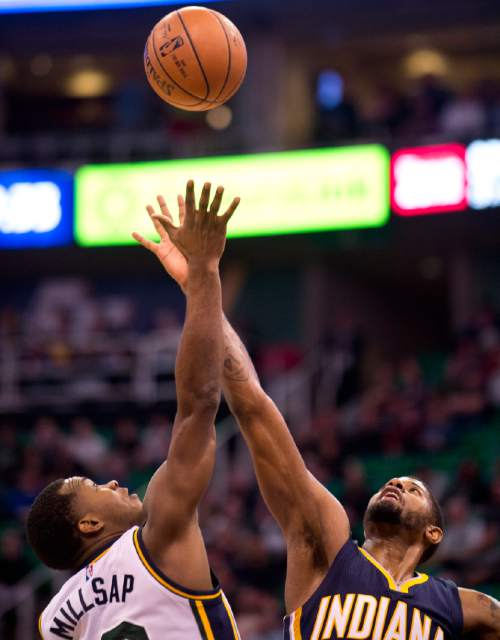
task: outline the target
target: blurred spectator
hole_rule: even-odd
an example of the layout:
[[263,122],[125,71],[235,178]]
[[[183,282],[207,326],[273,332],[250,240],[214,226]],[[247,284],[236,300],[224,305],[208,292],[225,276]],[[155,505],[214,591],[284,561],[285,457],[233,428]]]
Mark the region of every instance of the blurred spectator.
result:
[[343,489],[342,494],[339,498],[345,508],[352,523],[361,522],[369,500],[372,494],[367,482],[365,469],[362,463],[358,460],[354,459],[350,459],[343,465],[343,474],[342,478],[343,484]]
[[471,138],[482,135],[486,129],[487,115],[485,107],[481,102],[476,93],[472,91],[464,91],[455,98],[449,101],[443,109],[440,115],[440,128],[442,132],[453,138],[464,139]]
[[43,480],[40,476],[37,470],[25,467],[20,469],[15,485],[9,488],[6,493],[6,502],[8,514],[13,517],[23,520],[29,508],[43,485]]
[[[466,499],[476,507],[488,504],[490,500],[490,489],[488,485],[482,477],[479,465],[474,460],[465,460],[460,465],[457,476],[452,486],[449,490],[449,495],[459,495]],[[449,496],[446,494],[445,499]]]
[[111,447],[114,452],[130,458],[137,453],[139,440],[139,436],[137,424],[133,419],[123,417],[115,422],[114,430],[114,434]]
[[45,473],[49,475],[56,469],[60,461],[61,456],[64,456],[66,447],[66,439],[64,435],[53,418],[45,416],[36,421],[33,436],[31,442],[31,447],[35,450],[39,461]]
[[433,134],[438,131],[441,114],[451,98],[451,92],[438,76],[428,75],[421,78],[418,82],[415,95],[412,96],[412,112],[409,126],[409,130],[416,135],[424,135]]
[[[6,608],[13,604],[15,595],[20,592],[18,585],[19,581],[23,579],[30,570],[32,565],[27,559],[25,555],[25,542],[18,530],[12,529],[8,529],[3,532],[0,541],[0,608]],[[5,638],[15,638],[17,618],[15,610],[10,610],[0,623],[0,630]]]
[[279,640],[283,637],[281,629],[277,628],[276,620],[280,613],[280,604],[278,599],[267,594],[258,589],[246,586],[244,586],[238,590],[236,605],[239,611],[238,622],[239,630],[242,637],[248,640]]
[[466,496],[457,494],[450,498],[446,510],[446,534],[434,558],[434,562],[454,567],[472,556],[482,544],[486,533],[485,523],[472,511],[470,503]]
[[316,384],[315,395],[316,408],[320,410],[331,407],[337,404],[341,406],[348,402],[353,396],[359,392],[360,378],[360,366],[363,355],[363,341],[359,329],[348,311],[343,314],[336,318],[332,324],[324,333],[320,342],[320,364]]
[[73,420],[71,427],[71,433],[68,439],[68,448],[73,458],[85,468],[90,475],[99,473],[104,461],[107,448],[105,440],[96,431],[94,426],[91,421],[83,417],[78,417]]
[[136,78],[130,78],[120,84],[115,94],[113,104],[114,111],[113,124],[115,128],[125,131],[136,130],[140,130],[146,127],[149,123],[149,109],[151,93],[148,86],[143,81]]
[[424,424],[418,436],[418,441],[421,447],[429,451],[436,451],[443,450],[450,441],[451,426],[448,402],[447,397],[440,393],[434,393],[430,398],[426,408]]
[[4,424],[0,424],[0,477],[5,484],[12,484],[14,481],[22,459],[22,448],[18,438],[18,434],[15,425],[8,422]]
[[142,430],[141,437],[141,445],[138,454],[138,462],[141,467],[145,467],[149,466],[154,467],[158,466],[165,458],[168,450],[169,442],[169,436],[171,427],[169,417],[155,413],[151,418],[148,425]]
[[443,470],[434,469],[425,464],[415,469],[414,475],[425,483],[429,487],[436,498],[441,502],[443,499],[449,481],[449,477],[446,472],[441,471]]
[[434,118],[438,117],[451,98],[451,92],[440,77],[429,74],[422,77],[419,83],[418,94],[424,98],[429,110],[429,114]]
[[360,132],[360,119],[355,102],[345,89],[344,82],[340,75],[334,71],[324,71],[318,75],[316,118],[314,139],[317,144],[324,145],[334,143],[338,141],[352,139],[358,136]]
[[15,529],[8,529],[3,532],[0,541],[0,584],[3,586],[10,586],[14,585],[26,575],[30,569],[32,565],[25,555],[25,542],[20,532]]
[[407,121],[411,114],[411,104],[406,97],[394,88],[387,86],[379,86],[376,91],[371,104],[365,118],[365,124],[370,135],[383,137],[394,136],[404,131]]

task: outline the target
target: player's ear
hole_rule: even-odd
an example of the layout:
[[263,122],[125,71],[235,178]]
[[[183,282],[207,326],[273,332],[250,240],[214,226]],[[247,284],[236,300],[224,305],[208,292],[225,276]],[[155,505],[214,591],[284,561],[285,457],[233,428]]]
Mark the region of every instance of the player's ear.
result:
[[84,535],[93,535],[100,532],[104,528],[104,523],[96,514],[88,513],[79,519],[77,526],[80,533]]
[[430,544],[437,545],[442,541],[444,534],[441,528],[435,525],[427,525],[425,532],[425,537],[426,541]]

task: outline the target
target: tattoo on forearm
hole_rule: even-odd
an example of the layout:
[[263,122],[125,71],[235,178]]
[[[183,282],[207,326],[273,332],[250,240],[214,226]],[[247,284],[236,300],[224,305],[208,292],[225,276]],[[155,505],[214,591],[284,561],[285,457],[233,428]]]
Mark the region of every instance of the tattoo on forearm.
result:
[[224,377],[229,380],[240,382],[246,382],[249,378],[249,373],[246,371],[245,366],[232,352],[230,348],[226,348],[224,360]]
[[243,344],[236,334],[232,329],[229,328],[224,330],[224,341],[225,345],[224,366],[223,372],[225,378],[230,381],[241,382],[245,382],[249,380],[252,375],[256,377],[256,373],[250,358]]
[[493,621],[500,626],[500,602],[497,600],[484,594],[478,594],[477,598],[481,605],[489,608],[489,611]]

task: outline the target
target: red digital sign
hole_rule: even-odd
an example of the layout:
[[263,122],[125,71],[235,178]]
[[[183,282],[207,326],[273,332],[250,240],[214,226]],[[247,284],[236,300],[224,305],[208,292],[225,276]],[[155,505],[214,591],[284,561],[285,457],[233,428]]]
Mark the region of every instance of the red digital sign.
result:
[[391,170],[391,203],[393,211],[402,216],[413,216],[466,210],[468,206],[467,193],[466,148],[459,144],[444,144],[398,150],[392,155]]

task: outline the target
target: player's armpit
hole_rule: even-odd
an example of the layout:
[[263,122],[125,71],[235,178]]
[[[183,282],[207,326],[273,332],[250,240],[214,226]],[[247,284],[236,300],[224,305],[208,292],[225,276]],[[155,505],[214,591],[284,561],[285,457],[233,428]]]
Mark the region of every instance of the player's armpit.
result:
[[479,640],[498,640],[500,637],[500,602],[492,597],[474,590],[459,588],[459,594],[462,606],[464,621],[464,632],[473,632],[473,637]]

